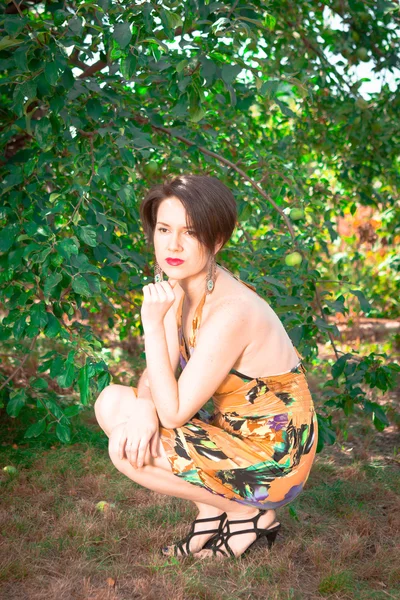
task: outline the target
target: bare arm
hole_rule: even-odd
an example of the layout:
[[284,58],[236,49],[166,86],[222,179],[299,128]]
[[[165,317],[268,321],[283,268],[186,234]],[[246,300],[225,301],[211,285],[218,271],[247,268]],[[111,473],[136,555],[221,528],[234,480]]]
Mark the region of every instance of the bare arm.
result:
[[147,400],[149,402],[154,405],[151,392],[149,385],[147,371],[146,367],[139,379],[137,387],[137,397],[143,400]]
[[[176,312],[175,311],[180,299],[180,295],[177,295],[176,301],[164,318],[164,328],[170,365],[175,377],[179,364],[179,342],[177,332]],[[146,367],[139,379],[137,387],[137,394],[138,398],[147,400],[149,402],[155,407],[150,388],[148,376],[148,368]]]

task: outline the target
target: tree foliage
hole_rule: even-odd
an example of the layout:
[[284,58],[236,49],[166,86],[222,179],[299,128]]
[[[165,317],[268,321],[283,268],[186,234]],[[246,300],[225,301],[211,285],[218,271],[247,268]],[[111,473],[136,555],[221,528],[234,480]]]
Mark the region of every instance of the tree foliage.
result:
[[[15,345],[16,367],[1,383],[2,403],[13,418],[27,405],[38,417],[25,434],[30,438],[55,428],[60,441],[69,442],[71,420],[111,379],[101,344],[89,322],[105,305],[112,313],[108,323],[123,338],[142,335],[139,313],[141,287],[152,274],[152,261],[138,217],[138,206],[147,188],[172,173],[207,173],[218,177],[231,188],[238,202],[238,224],[231,243],[219,255],[226,266],[257,286],[258,292],[270,302],[307,361],[318,355],[317,341],[330,340],[336,356],[329,379],[321,391],[323,401],[319,416],[320,448],[335,437],[330,427],[332,411],[340,408],[350,415],[357,403],[371,414],[376,427],[383,430],[389,423],[383,407],[367,399],[366,390],[376,387],[383,392],[393,386],[397,366],[378,353],[363,357],[341,352],[336,339],[339,330],[328,317],[349,312],[349,301],[355,298],[364,314],[393,316],[398,306],[398,276],[394,270],[399,176],[397,163],[399,96],[386,84],[367,100],[359,94],[362,82],[350,74],[356,65],[370,59],[375,74],[398,66],[395,4],[387,1],[283,2],[205,2],[201,0],[125,3],[113,0],[17,1],[8,3],[0,16],[1,118],[0,140],[5,153],[1,165],[0,293],[4,311],[0,329],[2,343]],[[347,251],[341,251],[337,219],[353,215],[364,205],[379,215],[379,229],[369,222],[353,236],[358,243]],[[37,376],[31,378],[28,388],[18,386],[16,375],[41,340],[52,339],[52,349],[41,354]],[[80,403],[63,406],[50,381],[62,389],[79,389]],[[333,29],[328,17],[340,17],[341,29]],[[376,260],[366,260],[369,251],[376,254]],[[377,283],[376,269],[385,276]]]

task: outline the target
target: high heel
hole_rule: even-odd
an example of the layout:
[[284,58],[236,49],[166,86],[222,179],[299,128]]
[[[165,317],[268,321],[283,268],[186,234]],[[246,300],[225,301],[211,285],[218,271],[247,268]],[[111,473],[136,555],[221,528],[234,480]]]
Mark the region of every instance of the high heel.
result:
[[[203,549],[211,547],[214,540],[222,531],[223,525],[226,518],[226,513],[222,513],[220,516],[200,519],[196,519],[192,524],[189,534],[181,540],[161,549],[161,553],[165,556],[171,556],[171,550],[172,548],[172,556],[187,556],[192,554],[189,548],[190,540],[196,535],[200,535],[213,533],[214,534],[206,543],[203,547]],[[197,523],[205,522],[209,522],[212,521],[220,521],[217,529],[197,531],[194,530]],[[186,543],[186,549],[183,547]],[[180,554],[177,553],[179,549]]]
[[[218,552],[225,557],[229,556],[235,558],[237,558],[230,546],[228,540],[234,535],[246,533],[256,533],[256,538],[240,556],[241,557],[250,551],[251,548],[258,546],[267,544],[269,549],[271,548],[275,541],[278,533],[281,527],[280,523],[276,521],[266,529],[258,527],[258,521],[261,515],[265,514],[267,510],[261,510],[254,518],[243,520],[227,520],[220,533],[215,536],[214,537],[209,547],[212,551],[214,556],[216,556]],[[248,529],[233,531],[230,530],[230,525],[240,523],[246,523],[248,522],[253,523],[254,527],[253,529]]]

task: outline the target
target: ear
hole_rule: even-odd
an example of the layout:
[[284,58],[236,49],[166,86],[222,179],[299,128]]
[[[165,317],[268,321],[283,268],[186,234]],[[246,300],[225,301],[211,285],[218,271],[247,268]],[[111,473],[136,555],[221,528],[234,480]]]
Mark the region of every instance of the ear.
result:
[[215,247],[215,254],[217,254],[219,252],[223,245],[223,241],[220,239],[216,242]]

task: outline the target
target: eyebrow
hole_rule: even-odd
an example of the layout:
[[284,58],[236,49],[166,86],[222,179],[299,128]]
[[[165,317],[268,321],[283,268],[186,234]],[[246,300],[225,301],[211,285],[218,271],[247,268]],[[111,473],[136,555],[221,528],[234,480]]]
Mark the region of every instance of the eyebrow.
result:
[[[160,222],[155,223],[158,224],[164,225],[168,227],[170,227],[170,225],[166,223]],[[185,229],[191,229],[191,227],[182,227]]]

